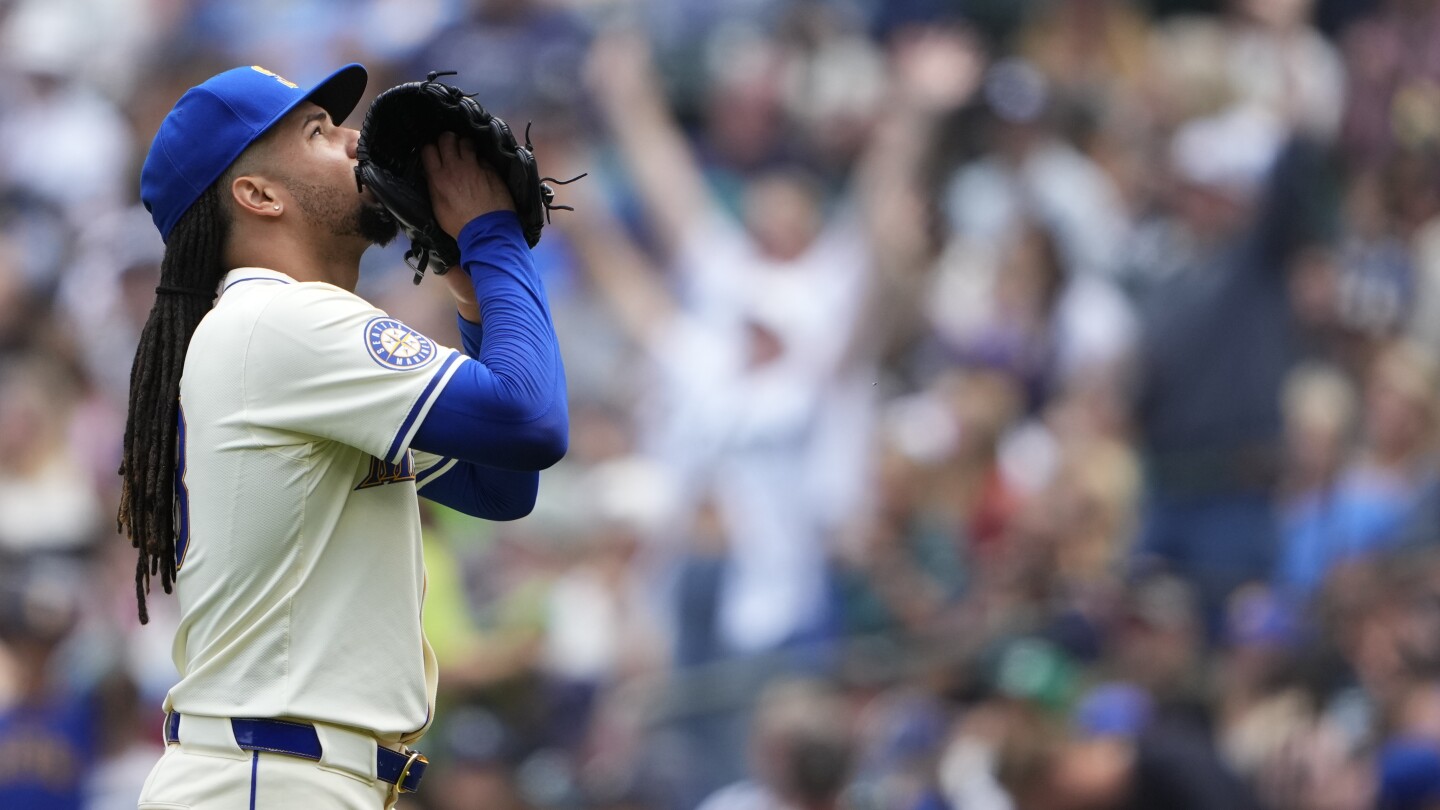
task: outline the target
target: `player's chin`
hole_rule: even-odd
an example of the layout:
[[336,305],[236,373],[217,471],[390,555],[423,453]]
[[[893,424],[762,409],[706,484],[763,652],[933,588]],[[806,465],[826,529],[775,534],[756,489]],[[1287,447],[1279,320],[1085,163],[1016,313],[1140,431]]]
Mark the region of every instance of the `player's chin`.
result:
[[377,204],[369,203],[362,203],[357,214],[357,229],[360,235],[372,244],[383,247],[393,241],[399,235],[399,226],[395,219],[382,207]]

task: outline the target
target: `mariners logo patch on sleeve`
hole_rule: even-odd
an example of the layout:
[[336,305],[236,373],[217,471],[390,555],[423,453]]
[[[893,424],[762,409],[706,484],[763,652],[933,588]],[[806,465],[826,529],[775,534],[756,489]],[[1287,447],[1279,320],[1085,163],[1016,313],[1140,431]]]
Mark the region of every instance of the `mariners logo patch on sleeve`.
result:
[[368,351],[374,360],[383,367],[398,370],[407,370],[424,366],[436,357],[436,345],[422,334],[394,319],[381,317],[373,319],[366,325],[365,334]]

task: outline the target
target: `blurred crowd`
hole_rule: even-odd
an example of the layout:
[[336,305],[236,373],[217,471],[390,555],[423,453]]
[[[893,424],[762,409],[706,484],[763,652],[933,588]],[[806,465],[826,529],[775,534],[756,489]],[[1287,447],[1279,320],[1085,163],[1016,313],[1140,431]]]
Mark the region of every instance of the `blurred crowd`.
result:
[[[185,89],[235,64],[259,64],[303,84],[350,60],[371,69],[370,93],[439,69],[532,139],[544,174],[585,179],[556,189],[564,203],[535,252],[553,303],[572,391],[571,455],[543,478],[536,513],[514,524],[488,524],[427,505],[428,633],[443,666],[437,720],[422,746],[434,765],[408,810],[768,810],[1435,810],[1440,790],[1440,0],[125,0],[0,0],[0,808],[129,809],[160,749],[161,700],[173,681],[174,601],[152,597],[148,627],[135,618],[132,549],[113,527],[130,363],[164,248],[137,199],[139,165],[160,120]],[[400,244],[366,254],[360,293],[440,341],[459,345],[444,285],[413,286]]]

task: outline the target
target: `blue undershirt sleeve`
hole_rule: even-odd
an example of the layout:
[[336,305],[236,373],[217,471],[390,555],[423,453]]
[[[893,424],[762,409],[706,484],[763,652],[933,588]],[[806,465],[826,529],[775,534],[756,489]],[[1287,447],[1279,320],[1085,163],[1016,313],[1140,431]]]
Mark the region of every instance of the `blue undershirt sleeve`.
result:
[[538,493],[539,473],[534,471],[518,471],[497,469],[465,461],[457,461],[426,479],[423,475],[417,482],[422,497],[474,517],[497,521],[517,519],[531,513]]
[[413,448],[457,459],[457,463],[424,484],[421,493],[429,499],[474,516],[498,520],[519,518],[532,509],[538,485],[538,470],[551,466],[563,456],[568,446],[568,417],[564,371],[544,291],[514,213],[496,212],[476,218],[460,232],[462,266],[475,288],[483,326],[458,318],[463,350],[471,360],[463,361],[434,402],[411,442]]

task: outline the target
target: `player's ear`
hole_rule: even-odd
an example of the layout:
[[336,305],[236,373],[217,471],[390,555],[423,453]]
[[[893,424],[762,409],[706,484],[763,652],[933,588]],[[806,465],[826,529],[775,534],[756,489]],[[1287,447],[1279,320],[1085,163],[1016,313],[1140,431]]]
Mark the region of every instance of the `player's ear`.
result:
[[256,174],[241,174],[232,180],[230,191],[233,202],[241,212],[267,217],[277,217],[284,212],[283,192],[278,185],[262,175]]

